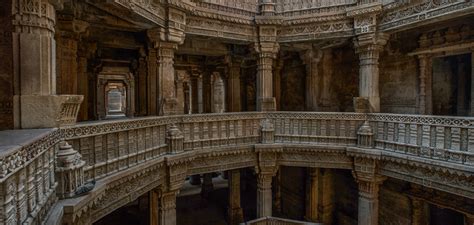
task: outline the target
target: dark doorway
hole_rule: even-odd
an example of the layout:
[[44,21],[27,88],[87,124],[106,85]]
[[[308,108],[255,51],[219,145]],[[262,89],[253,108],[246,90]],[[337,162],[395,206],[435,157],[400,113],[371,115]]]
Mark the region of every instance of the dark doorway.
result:
[[432,82],[433,92],[433,115],[440,115],[465,116],[469,115],[471,96],[471,54],[461,54],[463,55],[458,55],[436,58],[433,59],[433,78]]

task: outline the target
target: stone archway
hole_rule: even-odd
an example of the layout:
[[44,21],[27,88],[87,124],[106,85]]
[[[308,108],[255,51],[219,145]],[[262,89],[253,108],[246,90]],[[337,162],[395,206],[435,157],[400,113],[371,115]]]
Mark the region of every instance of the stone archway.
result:
[[112,83],[123,83],[125,96],[125,101],[124,105],[126,106],[124,112],[127,117],[133,117],[135,110],[135,90],[134,77],[129,68],[127,67],[104,67],[98,75],[97,90],[97,114],[99,119],[104,119],[107,117],[108,107],[108,103],[107,98],[108,92],[107,87]]

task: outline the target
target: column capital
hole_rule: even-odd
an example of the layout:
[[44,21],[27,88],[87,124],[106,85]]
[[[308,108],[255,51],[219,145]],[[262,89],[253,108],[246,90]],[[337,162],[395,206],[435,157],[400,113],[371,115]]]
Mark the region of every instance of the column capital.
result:
[[377,52],[377,53],[383,50],[383,48],[386,44],[389,39],[389,35],[384,33],[379,32],[375,33],[364,34],[357,36],[354,40],[354,44],[356,51],[356,53],[361,54],[368,52]]
[[359,191],[370,194],[378,194],[378,185],[382,184],[386,177],[382,176],[383,175],[378,174],[379,166],[379,161],[375,159],[368,158],[354,157],[354,164],[353,175],[359,185]]

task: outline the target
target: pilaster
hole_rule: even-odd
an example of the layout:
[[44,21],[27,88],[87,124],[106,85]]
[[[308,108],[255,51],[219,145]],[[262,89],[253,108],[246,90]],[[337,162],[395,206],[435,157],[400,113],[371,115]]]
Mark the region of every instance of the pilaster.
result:
[[212,112],[215,113],[223,113],[225,110],[225,89],[223,80],[219,72],[213,72],[212,75],[213,80],[212,89]]
[[471,48],[471,82],[471,91],[470,96],[471,94],[470,110],[469,114],[470,116],[474,116],[474,82],[474,48]]

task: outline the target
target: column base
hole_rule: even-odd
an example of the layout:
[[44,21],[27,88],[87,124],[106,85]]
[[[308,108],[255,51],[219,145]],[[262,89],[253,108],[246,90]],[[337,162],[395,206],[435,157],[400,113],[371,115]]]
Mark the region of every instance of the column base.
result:
[[268,98],[260,98],[258,99],[257,108],[258,111],[275,111],[276,109],[276,101],[274,97],[270,97]]
[[20,114],[20,116],[15,123],[18,127],[17,128],[25,129],[44,128],[49,128],[66,126],[70,126],[76,123],[78,112],[83,99],[83,95],[48,95],[44,96],[30,95],[14,96],[17,105],[16,108]]

